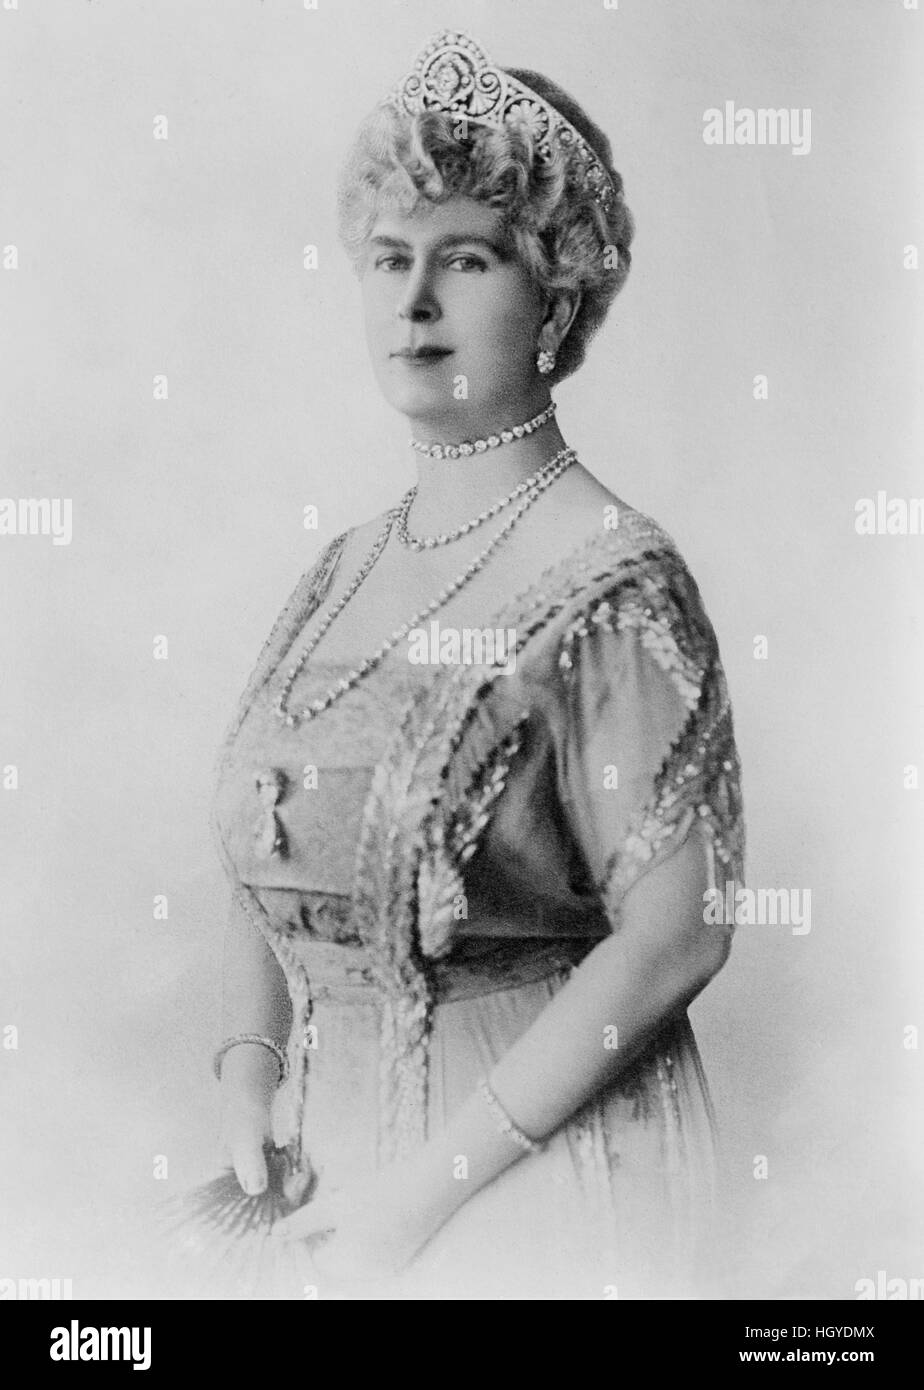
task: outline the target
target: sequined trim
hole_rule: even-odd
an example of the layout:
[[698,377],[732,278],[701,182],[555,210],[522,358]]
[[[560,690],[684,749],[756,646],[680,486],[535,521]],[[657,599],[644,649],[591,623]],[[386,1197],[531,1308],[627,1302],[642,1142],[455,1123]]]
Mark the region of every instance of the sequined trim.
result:
[[319,890],[287,889],[261,889],[262,895],[282,893],[293,900],[294,910],[287,921],[284,929],[287,935],[296,941],[308,935],[311,939],[329,943],[351,943],[356,941],[351,898],[347,894],[323,892]]
[[671,675],[688,709],[695,709],[700,699],[703,671],[689,654],[682,651],[676,640],[669,618],[657,613],[642,599],[619,600],[617,609],[607,597],[594,606],[587,615],[582,614],[567,627],[561,645],[559,663],[562,669],[570,672],[575,664],[574,646],[577,639],[588,636],[595,629],[613,632],[638,631],[643,647],[650,652],[660,667]]
[[576,617],[566,628],[560,648],[559,665],[565,684],[572,683],[579,667],[583,641],[599,633],[638,632],[640,642],[675,685],[689,716],[657,775],[651,801],[634,816],[624,843],[612,851],[596,887],[612,920],[617,920],[621,900],[632,884],[683,841],[697,815],[704,822],[710,845],[710,886],[714,886],[716,858],[722,863],[725,877],[743,882],[745,843],[739,765],[727,687],[713,635],[704,614],[697,587],[676,550],[668,546],[653,568],[648,555],[640,556],[615,579],[613,591]]
[[[670,1023],[649,1050],[640,1056],[610,1087],[587,1102],[566,1125],[578,1179],[592,1220],[591,1231],[605,1265],[618,1269],[621,1259],[619,1234],[625,1215],[617,1206],[614,1176],[619,1164],[619,1153],[613,1149],[613,1134],[608,1125],[608,1110],[618,1098],[630,1103],[632,1122],[655,1122],[660,1130],[667,1200],[674,1248],[682,1261],[691,1255],[696,1213],[702,1201],[703,1172],[694,1173],[685,1133],[679,1089],[675,1074],[679,1051],[683,1046],[684,1028]],[[707,1091],[705,1093],[710,1132],[714,1126]]]
[[[420,871],[426,849],[433,851],[440,837],[433,818],[444,790],[450,758],[459,750],[469,709],[487,692],[501,670],[460,666],[452,669],[442,680],[432,680],[412,702],[376,769],[364,811],[355,872],[354,892],[355,922],[388,1003],[383,1014],[380,1081],[380,1162],[389,1162],[418,1147],[426,1137],[428,1047],[434,994],[421,944],[435,938],[428,919],[421,915]],[[433,866],[428,911],[435,901],[445,906],[446,894],[461,881],[452,877],[458,870],[446,854],[446,862]],[[500,778],[485,782],[485,807],[491,790],[500,793]],[[511,730],[498,734],[502,742]]]
[[679,1173],[682,1163],[682,1122],[677,1093],[677,1085],[674,1073],[674,1058],[669,1047],[664,1046],[657,1050],[655,1064],[662,1106],[667,1150],[670,1169],[675,1174]]
[[597,888],[609,912],[616,913],[626,892],[639,877],[660,862],[677,845],[681,844],[697,817],[702,822],[710,843],[709,888],[716,887],[715,859],[722,863],[725,879],[743,885],[745,838],[739,786],[740,771],[734,741],[730,710],[724,710],[716,723],[703,729],[702,722],[693,715],[666,760],[655,782],[652,801],[633,817],[623,845],[617,847],[608,858]]
[[530,715],[527,710],[521,716],[514,731],[493,749],[470,783],[465,801],[447,823],[442,817],[431,816],[427,823],[426,844],[418,875],[419,930],[421,947],[427,957],[438,960],[451,950],[460,899],[464,900],[463,868],[477,851],[484,832],[490,821],[492,808],[504,789],[511,764],[521,745],[521,728]]

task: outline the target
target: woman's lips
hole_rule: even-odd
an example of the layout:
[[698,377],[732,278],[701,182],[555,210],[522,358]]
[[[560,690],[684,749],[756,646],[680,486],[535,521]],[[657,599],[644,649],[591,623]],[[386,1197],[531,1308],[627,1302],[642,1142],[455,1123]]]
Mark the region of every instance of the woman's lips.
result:
[[412,366],[421,366],[435,363],[450,355],[452,350],[434,347],[427,347],[414,349],[405,349],[391,355]]

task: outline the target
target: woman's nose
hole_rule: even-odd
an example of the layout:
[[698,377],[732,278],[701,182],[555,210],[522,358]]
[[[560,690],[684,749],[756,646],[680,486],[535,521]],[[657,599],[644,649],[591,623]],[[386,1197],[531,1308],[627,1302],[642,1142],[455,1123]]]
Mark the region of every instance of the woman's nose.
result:
[[398,318],[413,322],[429,322],[437,320],[441,313],[438,301],[433,288],[432,279],[423,266],[412,271],[408,278],[398,305]]

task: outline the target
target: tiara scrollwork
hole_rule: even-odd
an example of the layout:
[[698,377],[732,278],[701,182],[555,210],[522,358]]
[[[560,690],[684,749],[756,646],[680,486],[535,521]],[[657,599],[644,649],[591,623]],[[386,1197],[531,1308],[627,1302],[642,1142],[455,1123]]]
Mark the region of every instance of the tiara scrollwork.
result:
[[618,196],[609,174],[592,147],[569,121],[540,95],[491,62],[478,44],[462,32],[445,30],[430,41],[417,58],[411,72],[391,92],[386,100],[399,110],[414,115],[426,111],[444,111],[467,121],[497,128],[513,124],[524,124],[531,134],[540,160],[551,161],[556,146],[567,152],[579,180],[586,184],[603,211],[610,212]]

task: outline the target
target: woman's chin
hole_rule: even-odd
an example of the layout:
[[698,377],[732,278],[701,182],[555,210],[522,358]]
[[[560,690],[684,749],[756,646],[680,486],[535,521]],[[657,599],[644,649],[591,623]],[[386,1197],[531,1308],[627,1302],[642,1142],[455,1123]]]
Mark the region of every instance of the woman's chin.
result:
[[409,422],[423,425],[427,423],[448,425],[459,416],[459,403],[452,398],[451,389],[444,383],[439,385],[420,382],[398,383],[391,381],[383,384],[384,393],[390,405],[407,417]]
[[385,399],[397,411],[405,416],[417,436],[448,439],[472,437],[500,427],[498,422],[515,424],[530,413],[527,404],[518,409],[507,401],[477,401],[473,398],[460,400],[453,395],[451,384],[420,381],[399,382],[391,378],[379,381]]

